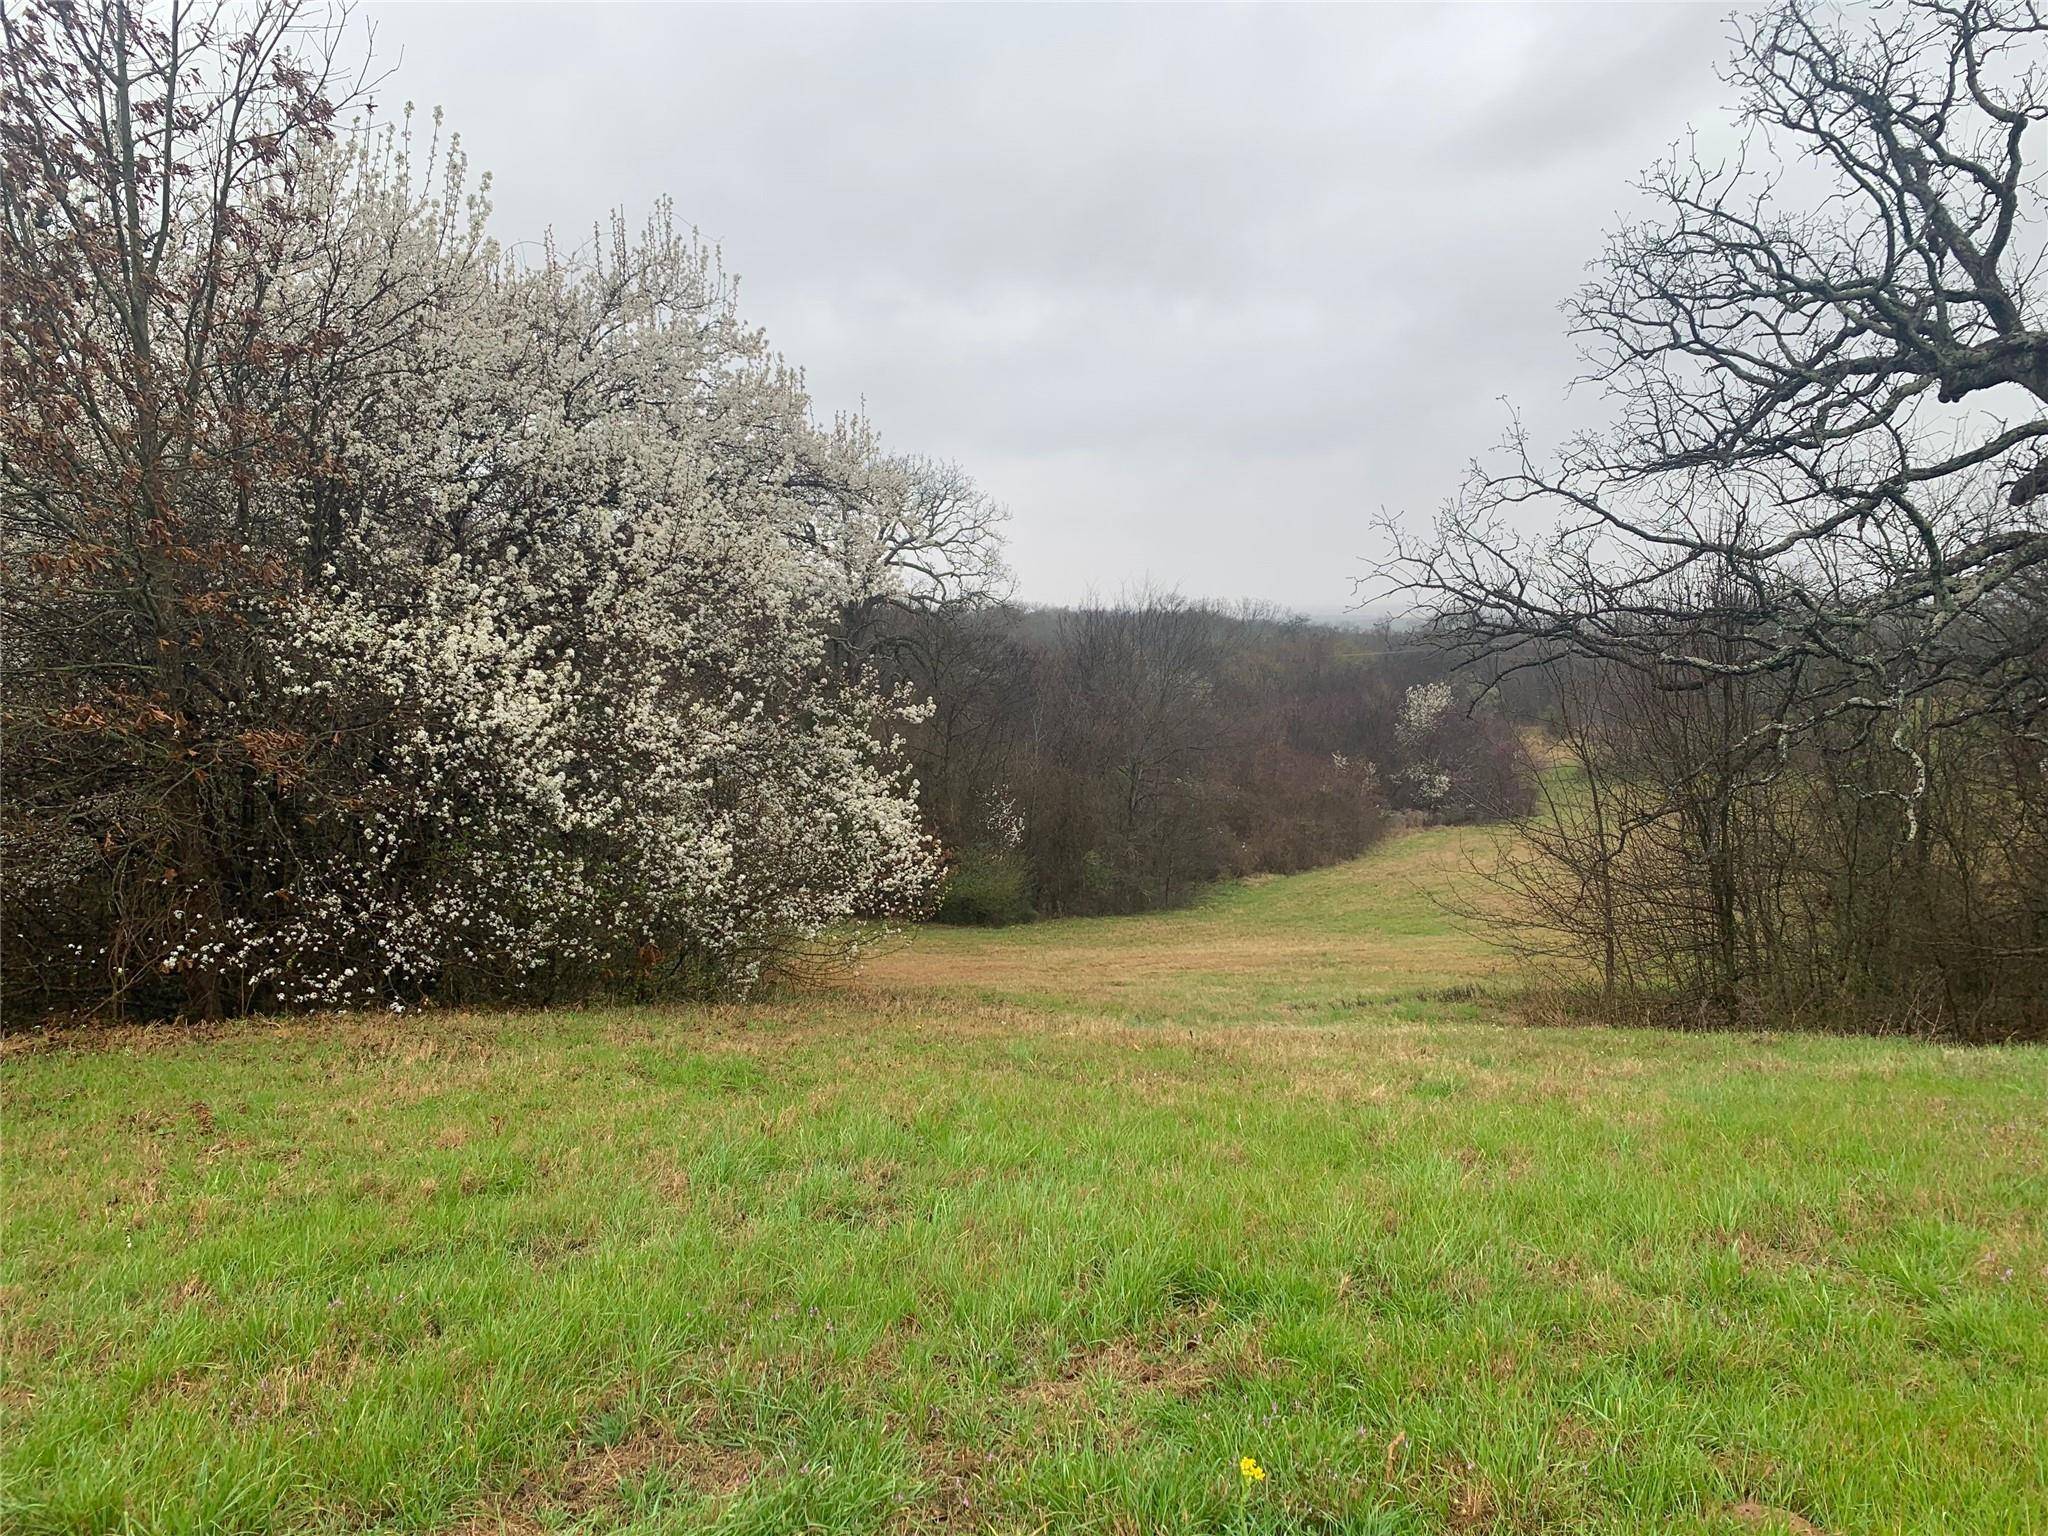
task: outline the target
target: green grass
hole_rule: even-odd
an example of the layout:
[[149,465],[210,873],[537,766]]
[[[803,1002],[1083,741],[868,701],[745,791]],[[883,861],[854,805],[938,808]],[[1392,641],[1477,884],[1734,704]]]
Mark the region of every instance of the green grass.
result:
[[[1520,1029],[1496,1016],[1497,956],[1438,917],[1421,888],[1454,875],[1469,834],[1425,833],[1342,869],[1233,887],[1186,914],[923,934],[846,987],[751,1007],[258,1023],[194,1037],[142,1030],[12,1053],[5,1062],[5,1530],[1324,1532],[2044,1531],[2048,1521],[2048,1053],[1853,1039]],[[1270,1475],[1246,1488],[1241,1455]]]

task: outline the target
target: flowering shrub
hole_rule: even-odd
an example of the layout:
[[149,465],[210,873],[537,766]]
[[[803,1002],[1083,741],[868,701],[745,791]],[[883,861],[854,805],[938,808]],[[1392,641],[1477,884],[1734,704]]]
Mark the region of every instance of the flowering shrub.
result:
[[[103,1004],[192,1013],[671,987],[742,990],[788,959],[845,946],[859,921],[920,911],[936,870],[890,721],[917,713],[858,666],[827,665],[828,626],[890,580],[888,563],[843,555],[872,548],[894,471],[859,425],[813,426],[800,380],[742,320],[716,254],[675,228],[665,206],[637,231],[618,221],[587,251],[516,260],[487,237],[487,183],[471,189],[457,144],[416,149],[408,128],[334,133],[334,111],[268,31],[214,40],[217,85],[253,93],[246,119],[177,113],[167,98],[205,73],[205,48],[174,57],[146,18],[93,31],[76,12],[30,9],[9,40],[30,66],[0,104],[0,150],[42,217],[6,219],[0,285],[9,294],[0,454],[9,800],[4,824],[11,1007]],[[65,176],[159,214],[162,252],[138,308],[95,275],[135,270],[121,237],[55,184]],[[84,94],[125,74],[183,153],[134,157]],[[175,343],[190,366],[169,384],[153,356]]]
[[1409,759],[1398,775],[1422,806],[1436,808],[1449,799],[1454,787],[1454,776],[1433,750],[1454,708],[1454,692],[1448,681],[1436,680],[1411,686],[1405,693],[1395,728],[1396,743]]
[[1459,822],[1525,815],[1532,805],[1532,771],[1524,746],[1513,728],[1495,712],[1473,712],[1449,679],[1433,679],[1407,686],[1394,721],[1391,782],[1404,806]]

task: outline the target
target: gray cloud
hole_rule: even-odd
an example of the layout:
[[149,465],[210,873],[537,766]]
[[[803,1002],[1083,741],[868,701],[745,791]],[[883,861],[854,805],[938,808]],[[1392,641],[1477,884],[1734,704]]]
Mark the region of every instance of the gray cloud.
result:
[[764,7],[371,5],[381,53],[403,63],[387,94],[446,107],[477,165],[492,171],[501,237],[574,236],[616,204],[638,213],[666,191],[742,273],[745,309],[807,373],[821,411],[864,403],[891,444],[959,459],[1014,510],[1013,553],[1025,597],[1057,602],[1147,577],[1199,594],[1260,596],[1319,610],[1342,605],[1370,515],[1383,506],[1424,511],[1456,486],[1464,462],[1499,438],[1508,395],[1540,434],[1586,418],[1598,402],[1563,396],[1574,362],[1557,310],[1629,196],[1627,182],[1692,123],[1716,119],[1725,22],[1716,8],[1628,6],[1266,7]]

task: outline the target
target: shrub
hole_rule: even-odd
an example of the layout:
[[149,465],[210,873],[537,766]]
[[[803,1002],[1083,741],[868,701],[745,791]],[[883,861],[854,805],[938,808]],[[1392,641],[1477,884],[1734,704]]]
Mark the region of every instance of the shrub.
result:
[[933,922],[967,926],[1001,926],[1030,921],[1034,915],[1030,869],[1024,858],[1016,852],[982,848],[963,849],[943,881]]
[[[36,3],[12,29],[0,125],[11,181],[0,229],[0,639],[5,654],[0,835],[10,1011],[98,1008],[162,1015],[583,994],[620,987],[734,991],[870,917],[921,911],[934,863],[892,735],[901,699],[827,649],[839,613],[893,578],[821,553],[873,548],[871,495],[889,488],[864,431],[814,424],[800,379],[741,318],[717,257],[660,211],[639,231],[618,222],[588,250],[521,257],[496,244],[452,145],[415,160],[409,128],[335,134],[323,68],[290,53],[324,34],[253,10],[247,34],[211,33],[182,52],[190,78],[162,66],[175,51],[146,7],[94,27],[83,9]],[[82,184],[110,205],[149,210],[147,269],[126,266]],[[117,88],[137,104],[117,120],[94,107]],[[131,121],[165,125],[139,153]],[[151,361],[176,336],[178,367]]]

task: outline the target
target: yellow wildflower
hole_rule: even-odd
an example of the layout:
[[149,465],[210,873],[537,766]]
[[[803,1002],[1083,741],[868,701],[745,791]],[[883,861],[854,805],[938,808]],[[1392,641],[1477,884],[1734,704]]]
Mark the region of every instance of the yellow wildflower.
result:
[[1242,1477],[1247,1484],[1265,1480],[1267,1473],[1252,1456],[1245,1456],[1240,1459],[1239,1468]]

